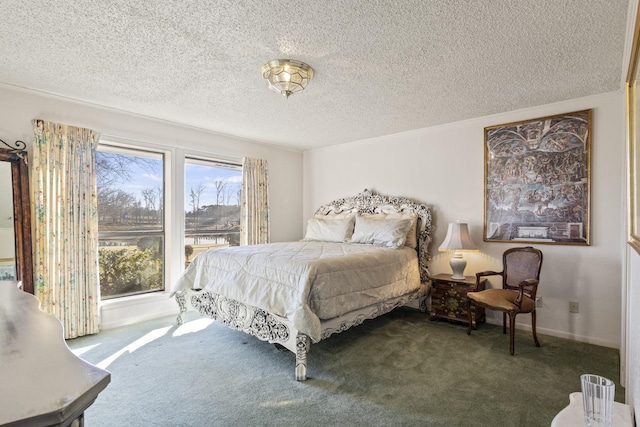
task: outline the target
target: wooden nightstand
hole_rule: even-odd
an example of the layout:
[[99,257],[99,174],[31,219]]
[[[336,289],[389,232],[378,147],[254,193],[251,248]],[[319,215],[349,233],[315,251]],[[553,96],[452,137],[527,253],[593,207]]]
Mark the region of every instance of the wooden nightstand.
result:
[[[455,280],[451,278],[451,274],[439,274],[432,277],[431,305],[430,314],[432,320],[439,318],[444,319],[451,320],[468,324],[467,303],[467,292],[474,289],[476,283],[475,276],[466,276],[464,280]],[[472,323],[474,327],[479,322],[485,322],[485,308],[472,306]],[[478,290],[484,290],[486,285],[486,279],[481,281]]]

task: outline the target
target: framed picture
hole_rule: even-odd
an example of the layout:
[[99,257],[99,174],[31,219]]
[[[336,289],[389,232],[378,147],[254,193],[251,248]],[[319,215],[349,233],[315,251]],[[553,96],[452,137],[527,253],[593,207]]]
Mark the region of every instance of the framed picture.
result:
[[485,128],[485,195],[484,242],[518,242],[575,245],[590,245],[590,181],[591,109]]
[[640,160],[640,148],[639,144],[640,140],[640,100],[637,94],[637,90],[639,74],[639,69],[638,65],[640,54],[640,8],[636,17],[636,21],[627,77],[627,111],[629,159],[628,169],[629,173],[627,186],[629,190],[628,201],[628,222],[629,234],[628,243],[636,252],[640,254],[640,176],[639,172]]

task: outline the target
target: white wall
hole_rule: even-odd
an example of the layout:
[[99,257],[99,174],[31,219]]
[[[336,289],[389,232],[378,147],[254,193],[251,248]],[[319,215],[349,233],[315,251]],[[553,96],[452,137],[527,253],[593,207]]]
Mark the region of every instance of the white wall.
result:
[[[227,136],[138,115],[129,114],[84,103],[74,102],[60,98],[0,85],[0,138],[8,142],[23,140],[31,146],[33,138],[32,119],[40,119],[93,129],[101,133],[101,138],[170,149],[175,156],[186,153],[191,153],[240,159],[244,156],[267,159],[269,166],[271,241],[299,240],[302,227],[302,153],[294,150],[282,149],[263,143]],[[177,305],[164,294],[160,295],[155,294],[121,299],[104,302],[102,310],[102,325],[107,328],[177,312]],[[177,279],[180,269],[174,267],[170,274],[170,283]],[[172,249],[179,253],[178,246],[174,244]]]
[[[593,108],[591,245],[587,247],[552,245],[537,245],[545,253],[539,293],[544,305],[538,309],[538,332],[619,348],[621,329],[620,315],[623,247],[625,138],[624,131],[624,93],[616,92],[523,110],[310,151],[304,153],[304,190],[303,215],[308,219],[318,206],[337,198],[356,194],[366,187],[384,195],[405,196],[430,205],[434,214],[435,234],[430,249],[434,257],[430,264],[432,274],[449,272],[448,257],[437,253],[437,248],[444,238],[447,223],[459,220],[469,223],[473,239],[482,252],[464,256],[468,259],[467,276],[484,269],[500,269],[502,252],[516,244],[488,243],[482,240],[484,187],[484,127],[586,109]],[[579,301],[579,314],[569,314],[568,301]],[[518,316],[519,327],[530,324],[530,316]],[[501,322],[500,315],[490,311],[488,320],[493,323]]]
[[637,308],[640,307],[640,256],[630,246],[628,249],[629,254],[626,301],[626,307],[627,319],[626,365],[627,369],[626,376],[626,400],[635,410],[637,419],[639,417],[638,412],[640,408],[640,313]]
[[13,228],[0,228],[0,242],[3,242],[0,246],[0,259],[5,258],[15,258],[15,241],[14,232]]

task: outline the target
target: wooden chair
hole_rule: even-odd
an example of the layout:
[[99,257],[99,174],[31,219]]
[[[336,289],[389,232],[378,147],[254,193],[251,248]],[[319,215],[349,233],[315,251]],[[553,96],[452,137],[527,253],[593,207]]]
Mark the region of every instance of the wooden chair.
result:
[[[503,312],[503,333],[506,333],[506,316],[509,315],[510,348],[510,354],[514,355],[515,320],[517,315],[521,313],[531,313],[531,320],[533,336],[536,347],[540,346],[536,333],[536,297],[543,257],[542,251],[531,247],[511,248],[503,253],[503,271],[499,272],[491,271],[485,271],[476,274],[476,289],[467,293],[467,308],[469,320],[467,335],[471,334],[472,327],[471,304]],[[483,276],[502,276],[502,289],[489,289],[481,291],[475,291]]]

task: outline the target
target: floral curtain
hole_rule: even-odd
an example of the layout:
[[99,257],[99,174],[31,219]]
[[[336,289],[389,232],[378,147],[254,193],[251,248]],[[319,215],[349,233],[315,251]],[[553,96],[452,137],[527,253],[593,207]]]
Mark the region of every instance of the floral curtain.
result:
[[95,172],[95,155],[99,134],[92,130],[37,120],[33,120],[35,138],[31,165],[32,197],[34,279],[35,295],[39,298],[42,310],[56,316],[63,323],[66,339],[99,332],[99,288],[97,198]]
[[243,158],[243,165],[242,206],[241,217],[241,245],[251,245],[256,244],[269,243],[270,239],[269,212],[268,175],[268,168],[266,160],[261,159]]

